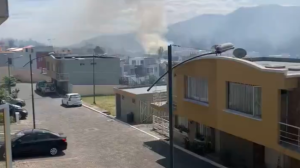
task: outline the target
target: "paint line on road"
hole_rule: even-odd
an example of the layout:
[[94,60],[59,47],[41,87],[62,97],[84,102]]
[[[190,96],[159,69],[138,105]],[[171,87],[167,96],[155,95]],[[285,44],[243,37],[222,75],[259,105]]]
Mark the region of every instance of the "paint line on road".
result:
[[[154,135],[147,132],[136,127],[122,121],[115,118],[100,111],[87,105],[83,104],[83,106],[93,111],[103,115],[109,118],[113,119],[118,122],[126,125],[137,130],[146,134],[158,140],[160,140],[168,144],[169,144],[169,142]],[[174,147],[188,154],[197,158],[213,165],[219,168],[228,168],[220,164],[206,158],[196,154],[179,146],[174,144]]]

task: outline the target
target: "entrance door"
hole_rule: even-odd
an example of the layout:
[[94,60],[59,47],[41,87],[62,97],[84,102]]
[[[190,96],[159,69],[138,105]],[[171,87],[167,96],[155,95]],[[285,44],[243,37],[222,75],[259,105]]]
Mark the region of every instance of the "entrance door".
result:
[[120,94],[116,94],[116,115],[117,119],[121,119],[121,95]]

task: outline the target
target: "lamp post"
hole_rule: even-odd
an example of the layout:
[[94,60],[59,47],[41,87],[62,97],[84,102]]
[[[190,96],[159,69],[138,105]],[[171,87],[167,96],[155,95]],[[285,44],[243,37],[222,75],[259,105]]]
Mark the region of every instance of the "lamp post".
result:
[[95,54],[93,54],[93,63],[92,61],[93,69],[93,104],[96,104],[95,97]]
[[170,152],[169,156],[170,160],[169,159],[170,163],[169,167],[172,168],[174,167],[174,154],[173,137],[173,87],[172,89],[173,84],[173,80],[172,65],[172,45],[169,45],[168,48],[168,97],[169,115],[169,138],[170,146],[169,152]]
[[8,79],[9,77],[8,85],[8,89],[10,95],[11,93],[11,79],[10,66],[12,63],[12,59],[8,57],[7,64],[8,62]]
[[[33,84],[32,69],[32,61],[33,61],[31,57],[32,52],[33,54],[33,50],[32,48],[30,49],[26,48],[26,52],[29,53],[29,59],[30,69],[30,73],[31,89],[31,96],[32,102],[33,118],[33,126],[34,130],[36,128],[35,115],[35,108],[34,97]],[[23,67],[27,65],[26,63]]]

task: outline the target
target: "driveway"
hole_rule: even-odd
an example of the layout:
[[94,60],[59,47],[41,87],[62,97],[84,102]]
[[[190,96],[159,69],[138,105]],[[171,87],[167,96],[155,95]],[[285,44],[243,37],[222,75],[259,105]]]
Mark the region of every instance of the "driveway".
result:
[[[148,135],[130,127],[114,120],[108,118],[100,114],[83,107],[67,108],[60,106],[62,99],[55,97],[43,97],[35,95],[36,122],[38,128],[44,128],[52,130],[56,132],[62,132],[67,136],[67,140],[69,145],[63,156],[56,157],[32,158],[23,158],[15,161],[15,167],[26,168],[54,168],[58,167],[69,168],[139,168],[143,167],[152,168],[159,168],[168,167],[168,145]],[[175,149],[175,168],[216,168],[214,166],[187,154],[179,150]],[[29,112],[28,119],[21,122],[21,124],[16,126],[12,126],[12,129],[29,128],[32,126],[32,109],[30,95],[30,84],[18,84],[17,86],[20,90],[19,97],[25,99],[27,104],[26,107]]]

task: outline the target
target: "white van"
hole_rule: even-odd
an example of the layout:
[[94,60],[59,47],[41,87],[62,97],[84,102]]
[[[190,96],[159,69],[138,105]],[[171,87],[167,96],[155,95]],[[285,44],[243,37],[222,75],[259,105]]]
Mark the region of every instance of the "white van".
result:
[[70,94],[66,94],[62,99],[62,105],[69,106],[82,106],[82,104],[81,95],[77,93],[68,93]]

